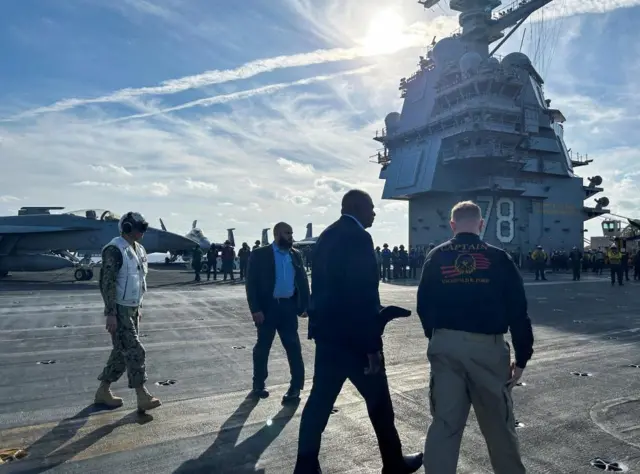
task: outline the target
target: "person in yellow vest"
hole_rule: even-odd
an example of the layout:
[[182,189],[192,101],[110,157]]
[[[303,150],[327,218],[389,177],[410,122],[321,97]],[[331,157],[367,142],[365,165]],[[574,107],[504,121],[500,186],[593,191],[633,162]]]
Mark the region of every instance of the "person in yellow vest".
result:
[[538,245],[536,249],[532,252],[531,257],[535,271],[535,281],[540,280],[538,279],[546,280],[545,273],[545,268],[547,259],[547,255],[544,251],[541,245]]
[[609,262],[611,275],[611,282],[612,286],[615,285],[616,277],[617,277],[619,285],[623,287],[622,276],[622,253],[618,249],[615,244],[610,247],[607,253],[607,257]]

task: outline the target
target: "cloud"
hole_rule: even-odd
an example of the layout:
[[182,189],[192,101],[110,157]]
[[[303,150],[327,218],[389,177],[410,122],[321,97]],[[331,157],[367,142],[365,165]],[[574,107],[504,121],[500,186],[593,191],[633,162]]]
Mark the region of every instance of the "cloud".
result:
[[165,183],[155,182],[149,184],[137,185],[122,184],[107,182],[101,182],[86,180],[85,181],[73,182],[72,186],[80,187],[99,188],[117,189],[138,194],[144,194],[149,193],[156,196],[166,196],[170,194],[170,189]]
[[13,202],[21,200],[19,198],[14,196],[8,195],[0,195],[0,202],[5,203]]
[[106,123],[112,123],[156,116],[192,108],[195,107],[207,107],[218,104],[223,104],[229,102],[246,99],[261,95],[270,94],[292,87],[306,85],[330,80],[338,77],[370,73],[376,66],[369,66],[360,68],[344,71],[338,73],[322,75],[290,82],[278,83],[247,90],[195,100],[171,107],[162,108],[149,112],[131,115],[107,121]]
[[206,194],[217,194],[219,190],[218,185],[202,181],[195,181],[188,177],[185,181],[188,189],[193,190],[202,191]]
[[317,206],[319,207],[315,207],[311,210],[314,212],[323,215],[327,212],[329,208],[326,206]]
[[[119,212],[135,207],[150,218],[172,215],[171,228],[187,231],[196,217],[206,235],[218,240],[225,237],[224,227],[237,225],[236,240],[254,241],[262,229],[284,219],[300,230],[312,219],[315,234],[339,216],[339,204],[344,192],[355,187],[371,193],[379,217],[371,231],[377,243],[407,244],[406,202],[381,201],[382,181],[378,179],[379,166],[368,161],[381,145],[371,140],[387,113],[403,106],[397,90],[399,77],[412,75],[425,44],[457,28],[457,19],[448,12],[444,17],[399,0],[345,1],[282,0],[297,17],[273,17],[282,34],[277,41],[258,26],[252,34],[265,48],[244,49],[241,55],[222,42],[210,48],[219,59],[204,58],[192,42],[183,44],[179,60],[161,45],[166,33],[161,31],[152,61],[143,76],[135,66],[110,81],[96,79],[91,88],[67,75],[64,87],[43,88],[40,95],[9,89],[17,97],[35,97],[35,107],[29,110],[22,104],[14,104],[27,112],[12,117],[29,119],[3,123],[0,156],[11,179],[1,187],[6,196],[30,196],[20,200],[30,205],[57,200],[71,208],[109,208]],[[567,145],[596,159],[590,167],[576,169],[588,175],[601,174],[605,180],[605,193],[611,200],[613,209],[623,214],[637,212],[638,165],[634,83],[613,86],[585,73],[586,50],[601,58],[604,52],[614,50],[623,57],[631,57],[631,42],[603,37],[595,44],[586,32],[593,30],[588,18],[578,17],[562,33],[553,57],[556,68],[545,80],[545,91],[569,118],[565,126]],[[367,36],[370,17],[389,5],[409,19],[422,18],[426,20],[407,24],[405,42],[395,53],[373,55],[360,41]],[[565,2],[570,8],[557,14],[545,7],[545,26],[555,25],[549,17],[565,17],[578,9],[614,8],[614,2]],[[189,20],[182,9],[183,3],[166,0],[144,14],[169,22],[168,12]],[[287,22],[304,29],[307,42],[292,42]],[[606,73],[623,81],[633,64],[619,64]],[[520,38],[516,34],[500,53],[518,50]],[[200,74],[184,75],[184,71],[200,71],[204,62],[217,68]],[[95,74],[107,76],[109,69],[97,61]],[[115,91],[107,86],[115,83],[137,85]],[[140,12],[153,2],[133,0]],[[157,72],[168,70],[178,79],[167,80]],[[134,65],[134,44],[125,49]],[[631,2],[616,2],[619,9]],[[188,37],[184,30],[173,33]]]
[[119,166],[114,164],[108,164],[106,165],[91,165],[91,169],[96,172],[101,173],[105,173],[112,172],[118,175],[130,177],[134,175],[123,166]]
[[277,164],[281,166],[288,173],[299,176],[313,176],[315,171],[313,165],[304,164],[283,158],[277,158]]

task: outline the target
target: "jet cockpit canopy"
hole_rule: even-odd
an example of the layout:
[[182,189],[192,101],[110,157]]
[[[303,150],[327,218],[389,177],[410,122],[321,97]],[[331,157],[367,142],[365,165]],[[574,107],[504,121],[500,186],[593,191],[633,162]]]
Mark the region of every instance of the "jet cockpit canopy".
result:
[[100,209],[84,209],[86,210],[81,210],[73,211],[66,214],[68,214],[89,219],[105,221],[119,221],[121,216],[108,210]]

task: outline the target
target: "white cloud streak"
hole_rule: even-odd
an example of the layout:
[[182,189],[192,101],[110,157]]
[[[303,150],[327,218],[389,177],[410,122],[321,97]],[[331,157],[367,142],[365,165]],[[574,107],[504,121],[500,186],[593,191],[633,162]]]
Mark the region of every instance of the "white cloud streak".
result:
[[326,81],[340,77],[370,73],[377,66],[373,65],[332,74],[322,75],[290,82],[279,83],[238,92],[220,95],[192,101],[175,106],[144,113],[127,116],[116,119],[102,122],[106,124],[161,115],[172,112],[188,109],[194,107],[205,107],[254,97],[274,93],[292,87],[312,84]]

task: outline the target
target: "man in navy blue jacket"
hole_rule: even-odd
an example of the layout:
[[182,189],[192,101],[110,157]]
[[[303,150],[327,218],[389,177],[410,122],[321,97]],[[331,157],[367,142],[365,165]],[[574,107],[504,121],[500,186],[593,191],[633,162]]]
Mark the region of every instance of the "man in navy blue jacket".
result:
[[377,436],[383,464],[383,473],[403,474],[416,472],[422,466],[422,453],[403,456],[402,447],[394,421],[394,413],[385,372],[382,350],[382,333],[384,329],[380,315],[381,308],[378,289],[379,271],[372,239],[366,228],[371,227],[375,216],[374,207],[371,197],[363,191],[351,190],[342,199],[342,217],[326,229],[316,242],[313,258],[312,294],[309,309],[309,338],[316,341],[315,370],[312,389],[302,414],[297,462],[294,474],[321,473],[318,458],[322,435],[337,397],[348,378],[365,399],[369,415]]

